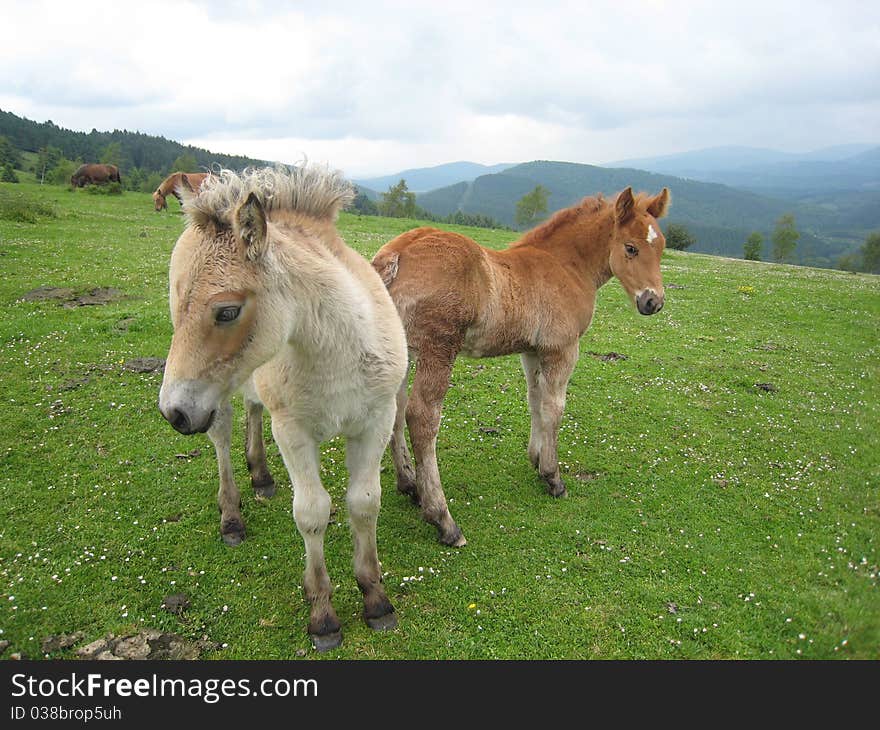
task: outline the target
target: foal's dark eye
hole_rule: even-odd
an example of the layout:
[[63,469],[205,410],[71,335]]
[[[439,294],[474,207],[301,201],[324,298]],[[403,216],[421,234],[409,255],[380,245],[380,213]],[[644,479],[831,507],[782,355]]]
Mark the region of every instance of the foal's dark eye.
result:
[[218,310],[215,314],[215,322],[220,323],[228,323],[233,321],[238,318],[241,310],[241,306],[227,306]]
[[637,247],[630,244],[625,244],[625,248],[627,255],[632,257],[637,256],[639,252]]

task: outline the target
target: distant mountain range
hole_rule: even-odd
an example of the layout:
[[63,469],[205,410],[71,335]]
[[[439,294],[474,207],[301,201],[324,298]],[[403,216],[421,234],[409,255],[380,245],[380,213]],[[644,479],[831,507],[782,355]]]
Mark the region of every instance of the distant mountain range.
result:
[[385,191],[390,187],[397,184],[402,179],[406,180],[408,190],[415,192],[425,192],[464,181],[468,182],[482,175],[497,173],[513,166],[513,163],[507,164],[498,164],[490,166],[464,161],[460,161],[427,168],[410,169],[394,174],[380,177],[352,180],[359,187],[374,191]]
[[844,191],[867,192],[880,190],[880,145],[852,144],[825,148],[807,153],[795,154],[750,147],[718,147],[659,157],[621,160],[603,166],[613,168],[632,168],[701,181],[719,183],[760,193],[791,199],[818,199],[821,194],[835,194]]
[[[416,203],[430,212],[443,216],[458,211],[488,215],[508,225],[514,225],[516,202],[539,184],[549,189],[548,208],[553,211],[573,204],[585,196],[600,193],[611,196],[627,186],[652,193],[668,186],[672,193],[672,206],[666,223],[685,224],[699,242],[690,250],[741,258],[744,241],[752,231],[760,231],[765,237],[764,257],[769,257],[771,235],[777,221],[784,213],[792,213],[801,236],[797,251],[800,263],[826,267],[833,266],[838,257],[859,247],[870,230],[880,228],[880,171],[873,176],[874,186],[857,178],[851,191],[837,191],[833,195],[814,191],[798,200],[762,194],[721,184],[635,169],[602,167],[564,162],[536,161],[505,168],[502,172],[486,175],[418,195]],[[859,153],[870,169],[871,151]]]

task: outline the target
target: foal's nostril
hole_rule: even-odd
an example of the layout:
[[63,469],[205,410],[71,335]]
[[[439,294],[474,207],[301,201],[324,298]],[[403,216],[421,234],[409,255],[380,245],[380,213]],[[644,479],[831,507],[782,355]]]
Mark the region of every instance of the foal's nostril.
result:
[[192,432],[190,425],[189,419],[184,411],[174,408],[168,414],[162,413],[176,431],[184,434],[188,434]]
[[637,306],[640,313],[644,315],[651,315],[660,311],[663,306],[663,299],[650,290],[646,290],[637,298]]

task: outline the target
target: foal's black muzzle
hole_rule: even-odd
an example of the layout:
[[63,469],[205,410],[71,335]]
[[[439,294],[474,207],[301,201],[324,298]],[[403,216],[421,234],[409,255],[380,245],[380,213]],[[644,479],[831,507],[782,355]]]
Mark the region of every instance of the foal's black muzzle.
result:
[[207,432],[213,423],[216,411],[211,411],[207,414],[197,415],[191,414],[180,408],[172,408],[166,412],[160,408],[162,415],[172,426],[176,430],[181,434],[188,435]]
[[662,308],[664,303],[664,299],[662,295],[658,295],[654,290],[646,289],[638,296],[636,303],[638,311],[643,315],[651,315],[659,312]]

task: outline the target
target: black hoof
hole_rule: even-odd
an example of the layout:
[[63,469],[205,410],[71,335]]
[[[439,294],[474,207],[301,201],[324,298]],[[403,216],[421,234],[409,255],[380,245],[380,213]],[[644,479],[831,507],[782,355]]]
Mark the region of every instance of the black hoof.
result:
[[395,629],[398,624],[396,613],[392,609],[392,611],[381,616],[373,618],[369,618],[365,617],[365,621],[370,628],[375,631],[386,631]]
[[552,496],[557,498],[566,497],[567,495],[567,491],[565,485],[560,481],[548,483],[548,493]]
[[342,643],[342,631],[338,631],[327,634],[310,634],[310,639],[315,650],[322,653],[339,647]]
[[267,480],[259,481],[252,481],[252,485],[255,496],[268,499],[274,496],[276,492],[276,486],[274,481],[271,477]]
[[454,528],[444,532],[438,528],[439,536],[439,540],[442,544],[454,547],[462,547],[468,543],[457,524]]
[[402,494],[408,496],[413,504],[420,507],[420,501],[415,482],[409,479],[398,477],[397,484],[397,490]]
[[231,533],[222,533],[222,537],[223,541],[227,546],[231,547],[235,547],[241,544],[245,537],[244,532],[235,532]]
[[245,528],[243,522],[238,518],[232,518],[222,522],[220,530],[222,539],[227,546],[234,547],[239,545],[245,539]]

